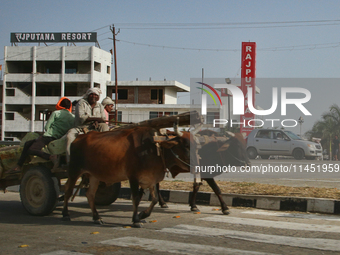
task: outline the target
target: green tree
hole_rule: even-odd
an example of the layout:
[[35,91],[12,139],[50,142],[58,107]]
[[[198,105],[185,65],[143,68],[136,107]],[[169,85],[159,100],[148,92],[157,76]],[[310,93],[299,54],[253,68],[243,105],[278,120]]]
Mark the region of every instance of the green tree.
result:
[[332,151],[331,145],[332,139],[332,138],[340,133],[340,108],[338,105],[334,104],[329,108],[329,112],[322,114],[322,119],[318,121],[313,125],[312,129],[305,133],[310,138],[315,137],[322,138],[321,143],[324,149],[325,148],[329,148],[329,154],[331,159]]

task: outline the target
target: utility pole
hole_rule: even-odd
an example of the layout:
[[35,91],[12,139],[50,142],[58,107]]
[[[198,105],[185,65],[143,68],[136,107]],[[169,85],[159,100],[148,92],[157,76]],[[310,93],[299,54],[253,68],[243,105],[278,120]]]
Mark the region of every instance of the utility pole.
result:
[[117,126],[118,116],[117,106],[118,102],[118,87],[117,70],[117,65],[116,48],[116,36],[119,32],[119,29],[117,34],[116,35],[115,30],[114,23],[110,28],[111,31],[113,36],[113,43],[114,59],[115,77],[115,123]]

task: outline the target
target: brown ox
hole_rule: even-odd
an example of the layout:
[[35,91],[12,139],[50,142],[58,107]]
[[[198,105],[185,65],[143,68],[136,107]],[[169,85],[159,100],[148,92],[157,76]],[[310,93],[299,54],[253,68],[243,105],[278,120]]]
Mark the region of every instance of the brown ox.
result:
[[[201,158],[199,164],[201,166],[216,166],[217,163],[220,166],[238,166],[251,165],[247,155],[245,141],[241,133],[237,133],[235,134],[231,133],[229,139],[222,141],[217,139],[202,146],[202,148],[198,150],[198,153]],[[219,200],[221,205],[221,209],[223,214],[229,214],[229,209],[222,197],[222,193],[217,184],[213,178],[216,176],[221,174],[221,172],[216,172],[211,174],[209,173],[202,174],[202,180],[205,180],[212,189],[217,196]],[[200,186],[203,183],[198,183],[194,182],[193,187],[193,192],[189,202],[192,211],[199,211],[196,205],[196,196]],[[217,137],[217,133],[213,131],[208,130],[204,130],[197,133],[200,135],[206,135],[210,137]],[[175,166],[170,169],[173,178],[179,174],[184,172],[179,168]],[[166,208],[167,206],[159,192],[159,183],[157,186],[160,207]]]
[[[85,135],[81,135],[72,143],[71,150],[71,155],[65,194],[64,206],[62,214],[64,220],[70,220],[68,209],[68,201],[71,195],[77,179],[84,174],[89,175],[89,188],[86,194],[87,199],[92,211],[93,219],[96,223],[103,224],[96,209],[94,199],[97,188],[100,181],[109,184],[129,180],[132,194],[133,206],[133,215],[132,219],[134,227],[141,227],[140,220],[148,217],[157,201],[154,188],[155,184],[163,180],[165,172],[164,168],[170,168],[176,166],[184,172],[190,172],[190,147],[195,145],[194,143],[190,144],[190,132],[185,132],[170,140],[160,142],[161,152],[162,157],[157,155],[157,148],[153,140],[156,130],[149,127],[136,127],[136,128],[106,132],[91,132]],[[149,188],[152,197],[152,201],[149,208],[138,215],[138,206],[140,201],[139,194],[139,186],[144,189]],[[193,153],[191,158],[197,161],[195,153]],[[179,155],[179,159],[173,155]]]

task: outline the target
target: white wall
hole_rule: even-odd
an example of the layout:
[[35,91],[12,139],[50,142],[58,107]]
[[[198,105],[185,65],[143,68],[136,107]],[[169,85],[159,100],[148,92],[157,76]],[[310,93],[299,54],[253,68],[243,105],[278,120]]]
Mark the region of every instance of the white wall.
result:
[[177,104],[177,92],[176,88],[169,87],[165,87],[165,102],[163,103],[168,104]]

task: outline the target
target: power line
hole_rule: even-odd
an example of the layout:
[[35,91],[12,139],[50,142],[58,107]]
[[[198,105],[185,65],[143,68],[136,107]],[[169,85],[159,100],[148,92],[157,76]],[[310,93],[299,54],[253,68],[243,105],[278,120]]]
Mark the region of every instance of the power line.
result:
[[[277,27],[300,26],[315,26],[336,25],[340,25],[340,20],[310,20],[306,21],[293,21],[271,22],[243,22],[221,23],[115,23],[125,29],[208,29],[249,28],[270,28]],[[285,51],[308,50],[320,49],[329,48],[336,48],[340,46],[339,42],[334,43],[322,44],[316,44],[302,45],[278,47],[262,48],[256,49],[259,51]],[[136,45],[168,49],[202,51],[231,52],[239,52],[241,49],[219,49],[197,48],[180,47],[176,46],[157,45],[133,42],[129,41],[121,40],[116,41]],[[97,31],[110,27],[108,25],[92,30],[91,32]],[[239,27],[244,25],[267,25],[265,26]],[[105,32],[98,35],[98,37],[107,34],[111,32]],[[23,52],[11,57],[19,56],[27,52]],[[49,45],[50,47],[58,43],[54,43]],[[141,27],[132,27],[137,25]],[[230,27],[237,25],[238,27]],[[2,57],[0,60],[5,60]],[[279,26],[272,26],[274,25],[281,25]]]
[[290,27],[313,26],[321,26],[340,25],[340,20],[310,20],[308,21],[293,21],[271,22],[243,22],[221,23],[116,23],[120,28],[129,29],[179,29],[177,30],[186,29],[233,29],[256,28],[267,28]]
[[[313,44],[302,45],[284,46],[275,47],[263,48],[257,48],[257,51],[286,51],[307,50],[321,49],[330,48],[336,48],[340,46],[340,42],[333,42],[335,43]],[[236,49],[220,49],[198,48],[192,48],[175,46],[159,45],[148,44],[144,43],[140,43],[123,40],[116,40],[119,42],[141,46],[142,46],[167,49],[184,50],[199,51],[206,51],[227,52],[238,52],[242,50],[238,48]]]
[[206,26],[227,25],[239,25],[260,24],[278,24],[299,23],[319,23],[336,22],[340,22],[339,18],[334,20],[317,20],[297,21],[278,21],[258,22],[214,22],[194,23],[115,23],[116,25],[125,26],[133,26],[137,25],[146,26]]

